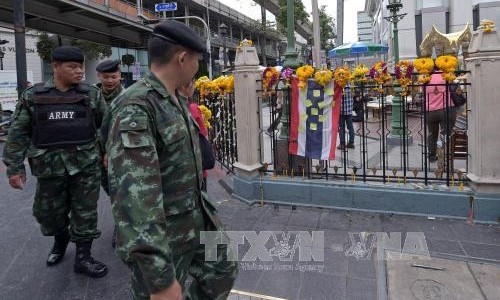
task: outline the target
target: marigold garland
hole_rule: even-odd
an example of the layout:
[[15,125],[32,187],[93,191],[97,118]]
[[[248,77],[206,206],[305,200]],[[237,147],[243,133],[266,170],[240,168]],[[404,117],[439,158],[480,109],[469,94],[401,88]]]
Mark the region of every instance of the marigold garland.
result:
[[303,65],[305,66],[300,67],[296,70],[296,74],[299,79],[298,87],[302,90],[304,90],[307,86],[307,82],[309,78],[313,76],[314,72],[314,68],[312,66],[308,65]]
[[314,77],[314,78],[319,85],[324,86],[325,86],[331,83],[333,78],[333,72],[330,70],[325,68],[315,72]]
[[491,20],[483,19],[482,21],[481,19],[480,26],[477,28],[480,29],[485,33],[491,33],[495,27],[495,22]]
[[430,75],[432,73],[434,66],[434,61],[430,58],[417,58],[413,63],[414,66],[417,71],[417,72],[421,74],[418,79],[419,82],[423,84],[427,84],[429,83],[431,78]]
[[204,105],[199,105],[199,108],[202,114],[204,123],[206,128],[209,129],[211,128],[211,124],[210,121],[212,117],[212,113],[211,110]]
[[361,83],[366,83],[368,79],[367,78],[366,76],[369,74],[369,69],[363,64],[358,64],[353,71],[351,78],[352,81],[358,84]]
[[404,60],[397,63],[394,70],[395,72],[395,76],[402,89],[401,95],[405,97],[408,93],[408,86],[411,82],[414,68],[412,62]]
[[337,68],[334,73],[334,80],[336,84],[343,88],[347,85],[351,77],[351,74],[349,69],[347,66],[343,66]]
[[253,44],[252,40],[247,39],[243,39],[245,40],[240,41],[239,47],[241,47],[246,46],[251,47]]
[[224,75],[217,78],[212,81],[212,86],[213,92],[216,92],[222,95],[224,95],[233,91],[234,89],[234,77],[233,75],[227,76],[228,75]]
[[276,68],[274,67],[268,67],[263,71],[262,76],[262,84],[263,92],[264,96],[274,94],[275,91],[274,88],[278,81],[280,76],[280,74]]
[[198,78],[195,83],[195,88],[199,91],[200,99],[203,101],[206,95],[210,92],[209,89],[210,80],[207,76],[203,76],[199,78]]
[[374,90],[380,93],[384,93],[383,85],[384,85],[389,82],[392,78],[388,71],[388,68],[386,63],[382,61],[375,63],[375,65],[370,69],[370,77],[380,86],[374,89]]
[[195,88],[199,91],[200,99],[203,102],[206,96],[212,93],[223,95],[234,92],[234,75],[225,75],[217,78],[211,81],[207,76],[203,76],[197,79],[195,83]]
[[454,81],[456,77],[454,73],[458,66],[458,60],[455,56],[449,55],[444,55],[438,57],[435,62],[437,67],[443,72],[442,74],[442,78],[448,82]]

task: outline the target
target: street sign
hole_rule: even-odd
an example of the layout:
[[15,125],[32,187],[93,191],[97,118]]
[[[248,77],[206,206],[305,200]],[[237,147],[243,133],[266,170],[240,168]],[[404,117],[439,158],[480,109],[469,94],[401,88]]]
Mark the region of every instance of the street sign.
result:
[[170,2],[168,3],[159,3],[155,4],[155,11],[157,12],[161,12],[176,11],[177,9],[177,2]]

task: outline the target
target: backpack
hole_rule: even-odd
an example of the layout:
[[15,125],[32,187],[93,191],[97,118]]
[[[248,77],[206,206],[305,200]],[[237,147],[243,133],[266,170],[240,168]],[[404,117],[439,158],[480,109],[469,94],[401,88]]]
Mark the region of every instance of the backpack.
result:
[[459,86],[459,85],[455,83],[450,85],[450,95],[453,102],[456,107],[459,107],[463,105],[467,102],[467,99],[464,93],[457,93]]

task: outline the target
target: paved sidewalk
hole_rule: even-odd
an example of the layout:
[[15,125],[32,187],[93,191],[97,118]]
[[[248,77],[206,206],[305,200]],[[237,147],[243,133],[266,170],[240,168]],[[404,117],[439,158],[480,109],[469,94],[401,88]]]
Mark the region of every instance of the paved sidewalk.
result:
[[[241,262],[239,277],[235,286],[235,290],[287,299],[377,299],[377,289],[386,289],[377,280],[384,277],[385,272],[374,259],[374,252],[369,258],[366,250],[367,240],[357,244],[363,232],[401,232],[403,244],[406,232],[423,232],[431,256],[466,261],[472,261],[496,268],[500,263],[500,230],[498,226],[470,225],[461,220],[428,220],[427,218],[324,209],[263,206],[248,206],[232,199],[219,181],[227,178],[224,170],[216,169],[209,173],[209,191],[228,230],[261,231],[324,231],[324,260],[307,263],[299,263],[296,256],[290,261],[281,261],[276,259],[271,262]],[[108,264],[110,271],[107,277],[99,279],[91,279],[72,273],[72,263],[75,248],[71,245],[63,262],[56,267],[47,268],[44,262],[53,240],[42,236],[32,215],[31,208],[35,185],[35,178],[30,178],[24,191],[9,189],[3,164],[0,168],[0,266],[0,300],[71,300],[76,299],[94,300],[129,299],[128,283],[129,275],[128,269],[117,259],[111,247],[111,237],[113,225],[108,198],[102,195],[99,204],[101,238],[95,241],[93,255]],[[251,246],[246,242],[239,249],[241,260]],[[229,299],[251,299],[247,296],[234,294]],[[500,288],[494,286],[493,295],[500,295]],[[0,142],[0,151],[4,148]]]

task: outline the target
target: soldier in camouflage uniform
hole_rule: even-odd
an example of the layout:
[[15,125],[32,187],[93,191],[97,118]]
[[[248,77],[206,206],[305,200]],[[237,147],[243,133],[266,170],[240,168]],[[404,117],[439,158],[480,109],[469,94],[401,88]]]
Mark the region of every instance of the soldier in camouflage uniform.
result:
[[[114,99],[124,90],[121,84],[121,79],[120,60],[106,60],[99,63],[96,67],[97,74],[100,82],[96,85],[100,90],[103,98],[107,105],[109,106]],[[102,167],[101,180],[101,185],[108,196],[109,194],[109,187],[107,177],[107,172],[106,167],[104,164]],[[116,227],[113,231],[112,242],[112,247],[115,248],[116,236]],[[104,147],[105,142],[103,141],[101,147],[105,148]]]
[[97,145],[96,134],[106,108],[97,88],[82,83],[84,54],[80,49],[72,46],[63,46],[55,49],[52,54],[54,78],[44,83],[40,83],[24,91],[17,105],[12,124],[4,150],[3,159],[6,166],[10,184],[13,188],[22,189],[26,180],[24,158],[28,158],[32,173],[37,179],[37,185],[33,208],[33,213],[41,228],[42,233],[46,236],[54,236],[54,244],[46,262],[48,266],[57,265],[62,259],[70,240],[76,244],[74,271],[93,277],[101,277],[107,275],[107,268],[104,264],[93,259],[90,252],[92,241],[100,236],[100,232],[97,228],[97,204],[100,186],[100,156]]
[[100,82],[96,86],[100,89],[102,96],[104,100],[108,105],[120,94],[123,89],[121,83],[121,79],[120,60],[105,60],[97,65],[96,69],[98,77]]
[[[175,21],[165,21],[155,27],[148,49],[152,72],[125,90],[111,105],[111,122],[106,149],[108,156],[108,174],[113,214],[118,227],[117,242],[117,253],[132,270],[132,293],[135,300],[182,299],[183,291],[187,299],[226,299],[233,285],[237,272],[236,263],[228,260],[226,245],[218,245],[216,261],[205,261],[205,247],[200,242],[200,231],[222,230],[214,208],[201,190],[202,172],[198,130],[189,114],[186,100],[177,93],[177,89],[189,82],[197,72],[202,52],[206,51],[195,32],[182,23]],[[194,278],[189,287],[185,287],[185,280],[189,274]]]

